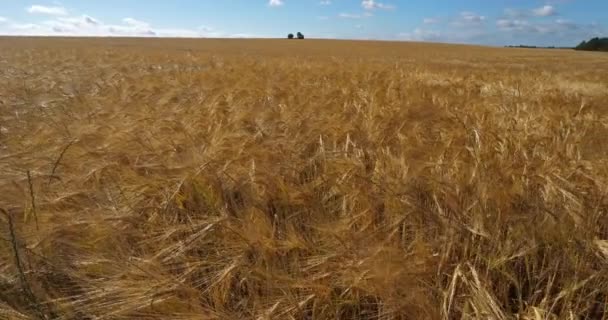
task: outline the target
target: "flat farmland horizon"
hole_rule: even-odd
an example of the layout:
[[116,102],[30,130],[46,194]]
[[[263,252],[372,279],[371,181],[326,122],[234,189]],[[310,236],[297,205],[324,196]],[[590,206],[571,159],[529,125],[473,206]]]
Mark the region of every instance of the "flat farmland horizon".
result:
[[0,37],[0,319],[593,319],[608,319],[608,54],[551,49],[504,48],[433,43],[341,40]]

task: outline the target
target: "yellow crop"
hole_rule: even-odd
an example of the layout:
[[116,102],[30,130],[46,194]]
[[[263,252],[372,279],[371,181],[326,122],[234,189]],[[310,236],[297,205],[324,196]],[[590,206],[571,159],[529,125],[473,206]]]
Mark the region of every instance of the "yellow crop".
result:
[[0,53],[0,319],[554,319],[608,319],[608,54],[562,50],[530,50],[435,44],[309,40],[189,40],[1,38]]

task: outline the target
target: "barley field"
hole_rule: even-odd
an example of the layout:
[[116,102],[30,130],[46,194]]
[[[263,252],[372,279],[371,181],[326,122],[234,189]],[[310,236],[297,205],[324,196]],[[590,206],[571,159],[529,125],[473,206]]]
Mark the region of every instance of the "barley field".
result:
[[436,44],[316,40],[211,40],[31,38],[0,38],[0,319],[608,319],[608,54],[561,50],[531,50]]

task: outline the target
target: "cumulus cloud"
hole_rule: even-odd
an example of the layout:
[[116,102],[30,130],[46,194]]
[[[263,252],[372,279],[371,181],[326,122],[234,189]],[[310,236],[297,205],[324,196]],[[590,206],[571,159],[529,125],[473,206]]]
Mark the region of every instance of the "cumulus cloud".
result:
[[557,14],[556,8],[551,5],[545,5],[545,6],[538,8],[532,10],[533,15],[538,17],[542,17],[553,16]]
[[496,21],[496,25],[499,30],[503,32],[508,32],[520,34],[532,34],[545,35],[552,34],[556,36],[572,36],[572,38],[579,38],[584,39],[602,32],[600,31],[598,25],[590,24],[580,24],[564,19],[556,19],[555,21],[545,22],[533,22],[525,20],[509,19],[501,19]]
[[282,0],[269,0],[268,5],[272,7],[275,7],[284,5],[284,1]]
[[65,8],[57,6],[56,6],[33,5],[27,8],[26,7],[26,11],[31,14],[40,14],[47,15],[60,16],[64,16],[68,14],[68,12]]
[[373,10],[377,9],[390,10],[395,9],[395,6],[389,4],[385,4],[380,2],[376,2],[375,0],[363,0],[361,4],[362,7],[366,10]]
[[60,16],[37,23],[6,23],[1,29],[0,34],[9,35],[50,36],[102,36],[141,37],[188,37],[195,38],[199,37],[244,38],[252,37],[255,35],[247,34],[229,34],[218,31],[210,27],[204,26],[194,29],[170,28],[156,28],[147,22],[132,18],[125,18],[118,24],[109,24],[88,15],[83,15],[79,16]]

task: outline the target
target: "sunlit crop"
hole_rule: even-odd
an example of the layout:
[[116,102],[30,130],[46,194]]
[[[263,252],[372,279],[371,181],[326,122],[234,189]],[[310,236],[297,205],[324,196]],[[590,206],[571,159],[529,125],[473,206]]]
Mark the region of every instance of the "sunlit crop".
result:
[[564,50],[531,50],[431,44],[305,40],[170,40],[2,38],[0,48],[0,319],[608,319],[608,55]]

